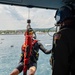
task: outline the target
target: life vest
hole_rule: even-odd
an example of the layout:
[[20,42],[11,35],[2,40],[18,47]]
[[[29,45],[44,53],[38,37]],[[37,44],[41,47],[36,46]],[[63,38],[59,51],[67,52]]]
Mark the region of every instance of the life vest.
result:
[[[25,42],[22,46],[22,51],[24,51],[26,47],[26,43]],[[38,42],[38,40],[33,40],[32,42],[32,46],[34,46],[34,44]]]

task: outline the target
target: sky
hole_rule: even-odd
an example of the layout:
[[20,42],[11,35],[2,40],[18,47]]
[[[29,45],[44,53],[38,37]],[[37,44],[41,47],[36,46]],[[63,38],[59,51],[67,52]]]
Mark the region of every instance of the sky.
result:
[[54,17],[56,10],[47,9],[37,8],[30,8],[18,6],[14,6],[8,5],[0,4],[0,30],[15,30],[22,29],[26,29],[27,24],[27,20],[30,19],[31,19],[31,27],[34,28],[48,28],[53,27],[56,21],[55,21]]

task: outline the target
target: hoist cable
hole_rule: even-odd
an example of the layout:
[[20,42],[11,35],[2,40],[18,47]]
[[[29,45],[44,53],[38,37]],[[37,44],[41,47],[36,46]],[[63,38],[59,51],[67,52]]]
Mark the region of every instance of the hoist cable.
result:
[[48,29],[48,35],[52,37],[54,37],[49,33],[51,29],[52,29],[56,26],[54,26]]
[[30,19],[30,8],[28,8],[28,19]]

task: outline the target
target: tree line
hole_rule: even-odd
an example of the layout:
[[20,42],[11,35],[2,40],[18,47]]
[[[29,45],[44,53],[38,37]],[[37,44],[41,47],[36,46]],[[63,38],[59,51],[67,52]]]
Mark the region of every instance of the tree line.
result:
[[[25,34],[23,33],[27,30],[24,29],[22,30],[0,30],[0,34],[2,35],[7,34]],[[33,30],[36,32],[54,32],[55,30],[55,28],[51,29],[47,28],[34,28]]]

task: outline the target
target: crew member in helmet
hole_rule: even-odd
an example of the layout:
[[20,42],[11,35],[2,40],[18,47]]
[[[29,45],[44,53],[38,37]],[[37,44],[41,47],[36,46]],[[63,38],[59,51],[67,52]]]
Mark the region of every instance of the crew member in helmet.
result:
[[52,75],[75,75],[75,12],[73,11],[75,11],[73,7],[73,5],[65,5],[67,6],[63,6],[56,11],[55,19],[57,23],[57,26],[58,24],[60,26],[60,30],[56,33],[54,34],[53,41],[54,39],[53,44],[52,54],[53,60],[52,64],[53,68],[52,66],[53,71],[52,69]]
[[[38,42],[34,43],[32,53],[30,57],[30,60],[28,64],[29,74],[27,75],[34,75],[36,71],[37,67],[37,62],[39,55],[39,49],[45,53],[46,54],[50,54],[51,52],[51,50],[49,50],[45,49],[43,45],[39,42],[37,41]],[[21,59],[20,60],[19,65],[16,67],[17,68],[13,70],[10,74],[11,75],[17,75],[21,72],[22,72],[24,65],[23,66],[24,60],[24,50],[23,52],[24,46],[22,45]],[[24,35],[26,36],[26,34],[34,35],[33,34],[35,35],[33,30],[28,24],[27,29],[27,30]],[[36,37],[37,36],[33,36],[33,40],[32,38],[33,42],[34,42],[34,41]],[[28,31],[28,32],[27,33],[27,31]]]

